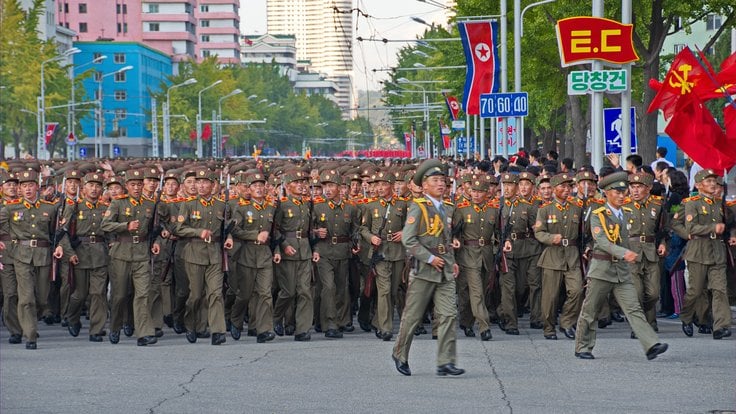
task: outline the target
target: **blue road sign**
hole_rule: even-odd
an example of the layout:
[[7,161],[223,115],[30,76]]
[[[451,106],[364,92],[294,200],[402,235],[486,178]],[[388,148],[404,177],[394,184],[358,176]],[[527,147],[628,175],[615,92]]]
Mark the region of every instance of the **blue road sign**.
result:
[[86,158],[87,156],[87,148],[85,147],[81,147],[80,146],[79,151],[80,158]]
[[520,92],[518,93],[507,93],[485,94],[480,94],[480,115],[482,118],[503,117],[519,117],[528,115],[528,96],[527,92]]
[[[458,137],[456,138],[457,142],[457,150],[459,154],[463,154],[467,152],[467,147],[466,147],[468,140],[464,137]],[[475,148],[474,141],[471,136],[470,145],[470,152],[473,153],[475,152]]]
[[118,146],[114,146],[113,149],[113,153],[114,157],[120,157],[121,153],[120,147]]
[[[605,154],[621,154],[622,150],[622,112],[619,106],[614,108],[604,108],[604,128],[605,150]],[[631,128],[630,145],[632,154],[637,152],[636,123],[635,108],[631,106]]]

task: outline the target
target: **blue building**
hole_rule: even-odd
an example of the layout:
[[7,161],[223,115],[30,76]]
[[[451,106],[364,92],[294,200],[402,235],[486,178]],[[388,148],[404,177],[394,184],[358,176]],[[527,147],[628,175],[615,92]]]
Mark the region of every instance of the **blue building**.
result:
[[[89,106],[79,106],[76,113],[82,128],[76,151],[77,155],[95,156],[95,142],[98,146],[99,156],[150,156],[152,152],[151,113],[151,93],[159,91],[162,83],[172,74],[172,66],[171,57],[159,51],[139,43],[127,42],[98,41],[96,42],[75,42],[74,46],[82,51],[74,55],[75,76],[90,70],[94,71],[92,75],[84,78],[83,83],[87,96],[81,100],[77,94],[77,100],[96,101],[101,89],[102,127],[98,135],[98,111]],[[157,103],[157,113],[161,115],[161,103]]]

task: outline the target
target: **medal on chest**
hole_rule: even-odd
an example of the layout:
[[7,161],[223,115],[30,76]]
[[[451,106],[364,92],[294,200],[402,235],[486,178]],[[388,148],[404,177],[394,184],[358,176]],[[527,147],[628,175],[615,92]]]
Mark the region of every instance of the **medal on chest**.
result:
[[324,222],[326,221],[326,217],[325,213],[321,213],[319,221]]
[[132,216],[132,213],[130,207],[126,207],[125,210],[124,215],[128,217]]
[[248,224],[252,224],[253,222],[253,213],[252,211],[248,211],[247,214],[247,222]]
[[472,218],[471,214],[468,214],[466,220],[467,223],[472,223],[473,221],[472,222]]
[[374,218],[378,218],[380,217],[379,212],[380,211],[376,208],[375,210],[374,208]]
[[84,220],[85,217],[84,216],[83,211],[80,210],[78,216],[78,220]]
[[287,211],[287,215],[289,218],[293,218],[294,217],[292,209],[288,209]]
[[200,211],[193,211],[191,215],[191,218],[195,220],[197,220],[201,219],[201,215]]
[[23,211],[15,211],[13,215],[13,221],[20,221],[23,219],[23,215],[24,215]]

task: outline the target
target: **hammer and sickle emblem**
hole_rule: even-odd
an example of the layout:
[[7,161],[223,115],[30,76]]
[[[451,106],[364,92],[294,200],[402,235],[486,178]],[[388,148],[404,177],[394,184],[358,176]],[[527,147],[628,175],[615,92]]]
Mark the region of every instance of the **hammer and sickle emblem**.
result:
[[[692,87],[694,86],[694,83],[688,81],[688,75],[692,68],[689,64],[682,64],[676,70],[672,72],[673,76],[676,78],[677,82],[673,82],[671,77],[669,81],[669,85],[674,88],[680,88],[680,94],[683,95],[692,91]],[[678,75],[681,71],[682,76]]]

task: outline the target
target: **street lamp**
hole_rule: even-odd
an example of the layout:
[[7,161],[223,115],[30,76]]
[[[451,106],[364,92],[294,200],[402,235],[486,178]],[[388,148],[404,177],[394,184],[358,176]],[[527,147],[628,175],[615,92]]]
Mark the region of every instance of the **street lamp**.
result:
[[42,159],[42,157],[49,158],[46,152],[46,148],[45,135],[43,130],[45,127],[45,81],[44,68],[47,63],[58,61],[69,57],[82,51],[75,47],[74,47],[67,50],[60,55],[42,62],[41,65],[41,80],[40,97],[37,103],[37,110],[40,115],[38,123],[38,134],[37,149],[36,153],[37,159]]
[[218,103],[218,122],[217,127],[218,133],[218,138],[216,141],[213,139],[212,155],[215,158],[219,157],[220,153],[219,148],[222,142],[222,126],[219,121],[223,120],[222,119],[222,101],[233,96],[243,93],[242,89],[236,89],[231,92],[223,97],[219,98]]
[[[90,61],[76,66],[70,66],[71,92],[71,103],[68,112],[68,129],[71,135],[75,135],[76,112],[75,99],[75,70],[92,64],[97,64],[108,58],[105,54],[100,56],[96,57]],[[67,158],[69,160],[73,159],[74,151],[68,151]]]
[[427,26],[432,27],[432,25],[431,25],[421,18],[413,16],[411,16],[411,20],[420,24],[426,25]]
[[196,143],[197,147],[196,152],[197,157],[199,158],[203,157],[202,130],[202,93],[222,83],[222,80],[217,80],[212,84],[202,89],[198,93],[198,109],[196,123],[197,130],[196,135],[197,133]]
[[252,100],[258,97],[258,95],[254,94],[251,95],[247,97],[248,100]]
[[185,81],[179,84],[172,85],[167,89],[166,96],[166,105],[164,109],[164,115],[163,119],[164,123],[164,130],[163,155],[165,159],[171,156],[171,148],[170,125],[170,91],[176,88],[193,84],[197,83],[197,80],[194,78],[190,78]]
[[427,53],[420,50],[414,50],[413,49],[412,54],[425,58],[429,58],[430,57]]
[[[102,87],[104,78],[128,71],[134,68],[132,66],[128,65],[113,72],[99,76],[98,85],[98,108],[99,112],[98,125],[99,130],[97,135],[98,141],[95,145],[95,156],[100,158],[102,151],[102,136],[105,132],[103,108],[103,94]],[[111,141],[110,146],[110,158],[113,158],[113,146]],[[99,150],[98,148],[98,144],[99,143]]]

